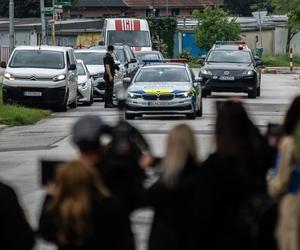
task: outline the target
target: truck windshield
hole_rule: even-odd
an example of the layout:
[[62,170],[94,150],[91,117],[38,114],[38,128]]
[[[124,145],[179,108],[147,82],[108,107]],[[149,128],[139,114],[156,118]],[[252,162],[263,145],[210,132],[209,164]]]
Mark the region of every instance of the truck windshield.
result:
[[108,44],[125,44],[131,47],[150,47],[150,41],[149,32],[147,31],[117,31],[112,30],[108,31]]
[[13,55],[9,67],[14,68],[37,68],[58,69],[62,69],[65,67],[64,60],[64,52],[55,51],[39,50],[17,50]]
[[85,52],[76,52],[75,55],[76,59],[80,59],[81,60],[87,65],[103,65],[103,59],[105,55],[105,53]]

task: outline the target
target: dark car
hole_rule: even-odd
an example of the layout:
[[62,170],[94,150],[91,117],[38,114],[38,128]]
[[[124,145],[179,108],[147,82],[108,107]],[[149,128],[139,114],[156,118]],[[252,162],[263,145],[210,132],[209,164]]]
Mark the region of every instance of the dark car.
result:
[[[126,45],[114,45],[114,52],[122,65],[124,65],[126,72],[125,78],[126,77],[133,77],[138,69],[138,64],[134,54],[130,47]],[[107,48],[107,46],[94,46],[89,48],[90,49],[97,49],[106,50]]]
[[144,60],[160,60],[164,59],[163,55],[162,54],[160,51],[140,51],[138,52],[134,52],[134,53],[139,65],[141,66],[142,65]]
[[203,66],[199,73],[199,77],[202,78],[202,94],[204,98],[212,93],[210,92],[242,92],[247,93],[249,98],[255,98],[260,95],[261,74],[258,67],[262,62],[255,57],[254,58],[252,51],[247,47],[245,43],[235,42],[224,42],[216,44],[200,62]]

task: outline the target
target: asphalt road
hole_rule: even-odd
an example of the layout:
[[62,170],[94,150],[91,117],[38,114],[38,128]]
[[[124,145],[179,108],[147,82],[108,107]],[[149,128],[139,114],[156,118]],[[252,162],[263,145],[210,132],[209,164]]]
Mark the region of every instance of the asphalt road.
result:
[[[69,110],[65,113],[54,113],[48,118],[43,120],[32,126],[15,127],[2,129],[0,131],[0,179],[14,186],[18,193],[32,226],[36,227],[42,200],[44,195],[39,183],[39,159],[47,157],[48,158],[70,159],[76,155],[76,151],[70,141],[70,129],[73,123],[80,117],[87,114],[100,115],[107,123],[114,124],[118,119],[119,115],[116,110],[108,110],[103,108],[103,103],[97,102],[92,107],[80,107],[75,110]],[[179,117],[169,116],[164,118],[160,117],[145,117],[132,121],[132,124],[139,128],[148,139],[152,147],[153,153],[157,155],[163,155],[165,146],[165,142],[168,131],[176,124],[183,123],[187,123],[194,129],[196,136],[201,159],[205,159],[208,154],[214,150],[213,135],[215,120],[215,101],[220,100],[227,99],[232,96],[242,99],[245,103],[247,109],[255,124],[263,131],[264,131],[268,122],[281,122],[285,111],[295,95],[300,94],[300,81],[296,79],[293,75],[263,75],[262,84],[261,97],[256,99],[248,99],[246,95],[242,94],[220,94],[204,99],[204,116],[195,120],[187,120],[183,117]],[[152,214],[151,210],[143,210],[133,214],[133,228],[136,233],[137,237],[138,250],[146,249],[145,244],[148,234]],[[37,249],[48,249],[44,244],[37,246]]]

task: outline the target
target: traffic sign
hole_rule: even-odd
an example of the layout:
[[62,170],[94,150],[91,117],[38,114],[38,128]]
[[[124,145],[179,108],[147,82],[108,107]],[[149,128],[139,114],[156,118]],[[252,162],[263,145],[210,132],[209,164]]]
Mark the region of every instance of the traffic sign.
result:
[[252,12],[253,17],[255,18],[258,24],[258,25],[262,25],[263,22],[267,15],[267,11],[261,11],[257,12]]

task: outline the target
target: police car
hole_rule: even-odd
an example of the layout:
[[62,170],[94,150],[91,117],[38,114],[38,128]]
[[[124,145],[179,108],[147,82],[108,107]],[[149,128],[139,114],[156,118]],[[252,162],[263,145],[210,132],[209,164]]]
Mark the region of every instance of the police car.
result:
[[260,66],[261,62],[258,58],[253,56],[252,52],[244,42],[226,41],[228,42],[217,42],[209,52],[207,56],[202,57],[202,62],[203,66],[199,72],[199,76],[202,80],[202,87],[203,85],[202,94],[204,98],[212,93],[210,92],[242,92],[247,93],[249,98],[255,98],[260,95],[261,78],[261,74],[258,66]]
[[194,76],[194,74],[186,63],[186,60],[176,59],[169,60],[145,60],[143,66],[138,71],[132,80],[129,78],[125,78],[124,84],[131,82],[127,90],[128,94],[125,113],[126,119],[133,119],[136,117],[140,117],[145,114],[149,115],[164,114],[179,114],[186,115],[188,118],[193,119],[197,116],[201,117],[203,108],[202,104],[200,78]]

